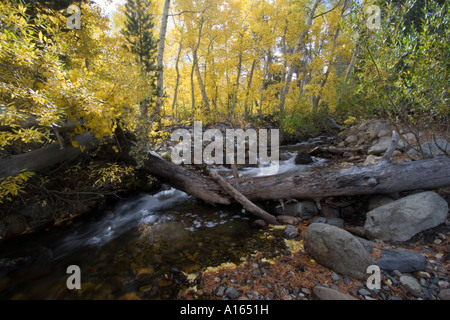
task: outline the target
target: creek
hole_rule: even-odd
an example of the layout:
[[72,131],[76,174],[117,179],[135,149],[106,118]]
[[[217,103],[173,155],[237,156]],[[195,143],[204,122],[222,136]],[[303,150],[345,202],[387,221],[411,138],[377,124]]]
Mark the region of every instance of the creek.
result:
[[[282,231],[273,229],[267,238],[267,230],[260,230],[249,227],[253,218],[238,205],[212,207],[205,204],[178,190],[167,188],[155,194],[141,194],[119,202],[112,211],[95,212],[75,220],[70,225],[55,227],[48,231],[13,239],[0,246],[0,299],[117,299],[131,293],[143,299],[176,299],[180,290],[188,285],[187,277],[198,274],[207,267],[229,262],[237,264],[248,255],[258,252],[269,258],[279,255],[285,249]],[[307,165],[295,165],[294,160],[298,150],[309,151],[312,147],[330,142],[327,138],[316,138],[305,142],[280,148],[281,161],[278,167],[250,167],[239,170],[244,177],[305,170],[328,165],[326,160],[313,158],[314,163]],[[81,273],[81,290],[69,290],[65,284],[70,275],[66,271],[71,264],[79,266]],[[218,171],[224,176],[232,176],[230,168],[218,167]]]

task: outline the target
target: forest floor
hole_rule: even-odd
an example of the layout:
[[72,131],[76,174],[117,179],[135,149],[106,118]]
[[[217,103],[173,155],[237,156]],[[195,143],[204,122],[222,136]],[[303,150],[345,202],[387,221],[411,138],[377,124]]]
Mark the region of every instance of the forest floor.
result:
[[[225,264],[215,268],[209,268],[203,272],[197,285],[186,290],[179,295],[179,299],[205,299],[274,300],[302,300],[319,299],[314,294],[314,287],[319,286],[328,287],[362,300],[401,300],[421,299],[434,300],[438,298],[439,293],[448,287],[450,264],[450,225],[444,225],[425,231],[413,237],[410,241],[399,243],[389,243],[378,241],[373,244],[372,257],[374,262],[380,258],[383,249],[405,249],[423,254],[427,260],[427,269],[423,272],[418,272],[410,275],[418,279],[423,291],[413,294],[408,286],[402,284],[399,279],[401,275],[399,272],[381,272],[381,289],[369,290],[365,283],[347,276],[342,276],[314,261],[305,251],[303,247],[303,238],[309,222],[304,220],[298,227],[300,237],[293,240],[285,240],[288,248],[282,255],[274,259],[266,259],[260,254],[250,255],[240,265]],[[437,241],[444,235],[446,240]]]

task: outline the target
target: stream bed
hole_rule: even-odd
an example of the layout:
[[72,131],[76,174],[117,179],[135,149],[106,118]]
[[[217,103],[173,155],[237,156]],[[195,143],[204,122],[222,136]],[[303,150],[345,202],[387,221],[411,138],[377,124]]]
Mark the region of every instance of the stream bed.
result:
[[[209,266],[216,266],[228,262],[237,264],[248,255],[260,252],[267,258],[275,257],[285,249],[282,230],[258,230],[250,227],[252,218],[238,205],[213,207],[200,202],[180,191],[169,188],[154,195],[142,194],[122,201],[111,211],[97,212],[78,219],[68,226],[56,227],[49,231],[13,239],[0,246],[0,299],[118,299],[131,293],[143,299],[176,299],[180,291],[188,285],[187,277],[199,273]],[[284,159],[276,169],[276,173],[305,170],[326,165],[326,160],[315,159],[312,165],[295,165],[294,160],[297,150],[307,150],[323,140],[317,139],[282,148],[280,152]],[[71,264],[79,267],[81,278],[81,290],[68,290],[66,283],[71,274],[66,271]],[[251,176],[272,174],[273,168],[245,168],[241,171],[244,176]],[[227,176],[232,171],[221,166],[221,174]]]

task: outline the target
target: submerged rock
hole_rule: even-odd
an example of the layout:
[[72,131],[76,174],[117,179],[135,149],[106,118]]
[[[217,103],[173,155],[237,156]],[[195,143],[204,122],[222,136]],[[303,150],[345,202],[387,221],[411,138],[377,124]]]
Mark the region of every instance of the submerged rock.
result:
[[299,151],[295,159],[295,164],[300,165],[305,165],[313,163],[313,160],[311,156],[307,153],[303,151]]

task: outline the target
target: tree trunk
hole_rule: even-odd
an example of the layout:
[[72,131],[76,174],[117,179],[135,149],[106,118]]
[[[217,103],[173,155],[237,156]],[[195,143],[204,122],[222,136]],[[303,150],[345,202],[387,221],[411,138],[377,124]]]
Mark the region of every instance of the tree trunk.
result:
[[163,87],[164,86],[163,79],[163,68],[165,44],[166,32],[167,30],[168,14],[170,6],[170,0],[165,0],[164,3],[162,16],[161,21],[161,25],[159,35],[158,45],[157,58],[157,83],[158,97],[162,97],[164,92]]
[[247,120],[248,118],[249,113],[248,110],[248,98],[249,96],[252,83],[254,71],[255,69],[257,60],[254,60],[252,64],[251,70],[250,72],[248,81],[247,86],[246,96],[244,104],[244,119]]
[[[314,18],[315,12],[321,0],[315,0],[313,4],[305,26],[305,30],[300,34],[296,44],[293,51],[293,54],[297,54],[301,49],[303,45],[304,40],[308,33],[311,27]],[[284,106],[287,94],[289,93],[290,85],[292,80],[294,69],[294,61],[291,61],[288,65],[288,71],[285,82],[284,86],[281,90],[280,95],[280,101],[278,105],[278,108],[281,114],[284,110]]]
[[239,56],[238,69],[238,73],[236,79],[234,94],[231,108],[229,113],[228,120],[229,121],[231,121],[233,116],[237,100],[237,97],[239,89],[240,77],[242,65],[242,52],[240,52]]
[[179,63],[180,58],[182,49],[182,43],[183,45],[182,39],[182,35],[181,37],[177,55],[176,60],[175,68],[176,72],[176,80],[172,105],[172,112],[176,120],[177,116],[177,111],[176,107],[178,92],[179,82],[180,78]]
[[[53,143],[53,144],[25,153],[17,155],[13,155],[9,158],[4,159],[0,159],[0,180],[7,177],[17,175],[23,170],[34,172],[41,171],[51,167],[61,162],[73,160],[75,159],[83,153],[80,148],[76,148],[72,146],[65,146],[62,150],[59,143]],[[92,150],[97,147],[99,142],[93,134],[84,134],[73,137],[72,140],[77,142],[80,147],[86,152]]]
[[326,170],[295,173],[289,173],[272,176],[250,178],[232,179],[228,182],[251,201],[256,201],[286,199],[317,199],[329,197],[380,194],[389,194],[420,189],[436,189],[450,185],[450,158],[444,156],[430,159],[409,162],[395,163],[382,163],[374,166],[362,167],[357,166],[337,171],[331,171]]
[[[227,182],[238,192],[250,201],[258,201],[288,199],[311,199],[315,200],[330,197],[396,193],[406,191],[426,189],[435,189],[450,186],[450,157],[442,156],[434,158],[408,162],[392,163],[385,161],[377,165],[365,167],[356,166],[346,169],[331,171],[326,169],[303,172],[294,172],[271,176],[231,179]],[[165,160],[153,152],[149,152],[144,164],[143,170],[170,185],[210,204],[230,204],[230,198],[215,181],[202,175],[188,170]],[[79,148],[69,147],[60,150],[59,144],[54,144],[26,153],[0,160],[0,179],[18,174],[21,170],[36,171],[42,171],[63,161],[73,160],[82,153]],[[93,134],[84,134],[74,138],[80,146],[84,146],[86,150],[92,150],[98,145],[98,141]],[[124,159],[131,164],[135,161],[127,154]]]
[[322,91],[325,86],[328,79],[331,67],[334,63],[335,57],[335,53],[337,45],[337,39],[340,33],[340,27],[339,22],[344,15],[347,8],[347,6],[348,0],[344,0],[339,18],[338,25],[337,25],[335,33],[333,37],[332,46],[332,50],[330,58],[327,64],[328,67],[323,79],[320,83],[320,90],[318,95],[317,96],[313,96],[312,103],[312,107],[311,111],[314,113],[317,109],[318,106],[321,99],[321,95]]

